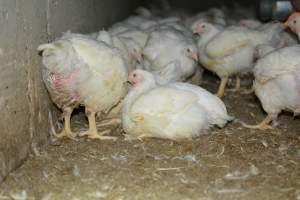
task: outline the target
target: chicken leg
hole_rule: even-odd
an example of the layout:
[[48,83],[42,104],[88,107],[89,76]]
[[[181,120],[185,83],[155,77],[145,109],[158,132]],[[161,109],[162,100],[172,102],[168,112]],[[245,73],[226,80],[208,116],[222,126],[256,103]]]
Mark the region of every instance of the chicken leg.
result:
[[268,116],[260,123],[256,125],[243,125],[244,127],[252,129],[259,129],[261,130],[272,129],[274,128],[270,125],[268,124],[270,123],[275,119],[277,118],[277,114],[268,114]]
[[216,95],[216,96],[220,97],[220,98],[224,96],[226,85],[228,81],[228,77],[222,77],[221,79],[221,83],[220,83],[218,91]]
[[95,112],[91,111],[87,108],[86,109],[86,113],[88,117],[89,126],[89,130],[81,133],[80,132],[79,136],[87,136],[92,139],[109,140],[114,140],[118,139],[116,137],[108,136],[104,136],[104,134],[106,134],[110,132],[109,130],[101,131],[103,132],[98,133],[96,125]]
[[76,138],[76,134],[74,134],[71,130],[70,124],[70,120],[72,112],[72,109],[71,109],[67,108],[69,109],[64,109],[63,113],[64,121],[64,128],[61,133],[58,134],[54,133],[54,136],[58,138],[61,138],[66,137],[74,140]]
[[97,127],[109,126],[121,124],[121,119],[119,118],[111,118],[109,119],[105,119],[101,121],[97,124]]

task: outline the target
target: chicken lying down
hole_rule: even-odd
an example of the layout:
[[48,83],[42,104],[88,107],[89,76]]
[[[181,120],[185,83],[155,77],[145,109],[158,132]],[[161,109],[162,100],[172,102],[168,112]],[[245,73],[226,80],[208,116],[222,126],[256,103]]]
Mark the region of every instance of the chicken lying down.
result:
[[[185,81],[194,75],[196,71],[197,65],[197,48],[194,40],[190,38],[184,36],[184,34],[177,30],[173,28],[169,27],[163,27],[165,28],[160,28],[151,32],[148,40],[145,46],[143,51],[144,59],[144,69],[152,72],[156,74],[158,80],[161,84],[176,81]],[[202,71],[199,73],[202,74]]]
[[287,47],[276,50],[270,51],[264,56],[258,60],[254,68],[254,73],[255,79],[253,87],[257,96],[262,104],[263,108],[267,113],[268,115],[260,124],[252,126],[247,124],[246,127],[251,128],[265,129],[272,128],[269,124],[271,121],[276,119],[279,113],[283,110],[287,110],[293,112],[295,116],[300,113],[300,50],[300,45],[295,45],[293,46]]
[[128,72],[130,72],[134,70],[135,69],[138,62],[140,63],[143,62],[142,53],[142,48],[137,42],[130,38],[119,36],[114,36],[109,33],[110,32],[105,31],[101,31],[98,33],[97,40],[100,41],[104,42],[107,44],[118,49],[120,52],[123,58],[126,62],[126,66],[128,67]]
[[235,75],[237,79],[235,91],[240,88],[240,82],[239,75],[251,71],[254,65],[253,55],[255,46],[262,44],[273,44],[273,35],[279,31],[283,30],[282,25],[280,24],[274,24],[267,29],[262,31],[252,30],[245,27],[237,26],[232,26],[224,29],[221,27],[208,23],[199,23],[196,31],[194,32],[200,35],[198,42],[198,55],[200,63],[207,69],[217,74],[222,79],[216,96],[223,97],[225,89],[229,77]]
[[128,81],[132,86],[124,100],[122,117],[123,121],[123,128],[129,138],[139,138],[152,137],[172,139],[174,140],[194,137],[204,133],[211,127],[215,125],[221,128],[225,126],[232,118],[227,113],[224,103],[217,97],[211,94],[207,91],[197,86],[186,83],[176,82],[171,83],[162,86],[157,83],[153,74],[143,70],[134,70],[129,76]]
[[[127,91],[126,80],[127,82],[127,68],[121,55],[116,50],[101,42],[77,35],[63,38],[48,44],[43,44],[38,47],[38,51],[42,51],[43,61],[42,73],[44,82],[49,92],[52,101],[63,111],[64,121],[64,129],[57,137],[65,137],[74,138],[77,136],[71,131],[70,124],[70,119],[73,109],[80,105],[84,104],[89,123],[89,130],[80,134],[80,136],[86,135],[91,138],[104,139],[113,139],[113,137],[103,136],[108,131],[104,131],[98,134],[95,122],[95,114],[98,112],[109,112],[115,106],[116,106],[125,95]],[[103,125],[120,121],[121,120],[113,119],[110,121],[103,122]]]

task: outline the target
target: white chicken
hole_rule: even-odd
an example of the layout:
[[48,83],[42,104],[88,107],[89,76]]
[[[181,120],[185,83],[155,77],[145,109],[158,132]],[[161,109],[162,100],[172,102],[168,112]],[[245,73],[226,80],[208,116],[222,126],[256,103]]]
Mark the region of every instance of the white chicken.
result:
[[293,112],[295,116],[300,113],[300,50],[300,45],[295,45],[293,46],[287,47],[276,50],[271,51],[264,56],[258,60],[254,68],[254,74],[255,78],[254,85],[255,93],[261,102],[264,110],[266,111],[268,115],[260,124],[252,126],[250,125],[244,125],[249,128],[265,129],[272,128],[269,123],[276,119],[279,113],[283,110],[287,110]]
[[[114,106],[118,104],[125,95],[127,91],[126,80],[127,82],[127,68],[121,55],[114,49],[102,42],[99,42],[80,35],[71,35],[47,44],[43,44],[38,47],[38,51],[42,51],[43,59],[43,79],[53,102],[63,111],[64,121],[64,130],[56,137],[65,137],[74,138],[77,136],[71,131],[70,124],[70,119],[73,109],[80,105],[84,105],[89,123],[89,130],[80,134],[80,136],[86,135],[91,138],[104,139],[114,139],[114,137],[104,136],[107,131],[98,133],[95,121],[95,114],[98,112],[109,112]],[[111,123],[116,122],[113,119]]]
[[224,103],[217,97],[211,94],[207,91],[197,86],[185,83],[176,82],[161,86],[156,83],[154,75],[152,73],[142,70],[135,70],[129,75],[128,80],[132,87],[124,100],[124,103],[122,117],[123,129],[130,138],[139,138],[152,137],[172,139],[174,140],[186,138],[191,138],[202,134],[212,126],[224,127],[233,118],[228,115]]
[[179,31],[171,27],[163,27],[153,31],[150,33],[149,38],[144,48],[143,53],[145,61],[144,69],[152,72],[156,74],[160,83],[166,83],[174,81],[184,81],[194,75],[197,67],[197,48],[195,42],[192,38],[187,37]]
[[112,36],[109,32],[105,31],[100,31],[97,36],[97,40],[100,41],[107,43],[109,45],[118,49],[126,62],[126,66],[128,67],[128,72],[130,72],[136,69],[137,62],[141,63],[143,61],[142,54],[142,49],[137,42],[130,38],[123,37],[119,36]]
[[268,29],[263,31],[251,30],[245,27],[233,26],[227,28],[223,30],[223,28],[209,23],[199,23],[196,32],[200,35],[198,42],[198,48],[199,60],[202,65],[209,70],[217,74],[222,79],[216,96],[223,97],[225,89],[229,76],[236,75],[237,79],[236,84],[236,90],[240,89],[240,83],[239,74],[251,71],[253,67],[253,55],[255,46],[261,44],[268,44],[273,42],[273,37],[274,33],[282,29],[280,24],[275,24]]

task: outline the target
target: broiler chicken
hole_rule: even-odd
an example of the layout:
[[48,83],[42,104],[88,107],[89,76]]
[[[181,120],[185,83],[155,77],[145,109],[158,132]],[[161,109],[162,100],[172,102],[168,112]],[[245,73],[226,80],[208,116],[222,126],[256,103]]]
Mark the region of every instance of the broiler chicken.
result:
[[[198,58],[197,55],[197,48],[194,40],[185,36],[184,34],[177,30],[171,27],[162,27],[155,30],[150,33],[149,38],[144,48],[143,53],[145,60],[144,69],[151,71],[156,74],[159,82],[162,83],[166,83],[174,81],[184,81],[194,75],[196,71]],[[202,74],[202,70],[200,73]]]
[[269,123],[276,119],[279,113],[283,110],[287,110],[293,112],[295,116],[300,113],[300,50],[300,45],[296,45],[287,47],[276,50],[271,51],[264,56],[258,60],[254,68],[254,74],[255,78],[254,85],[255,93],[259,99],[264,109],[268,115],[260,124],[252,126],[250,125],[245,125],[246,127],[251,128],[265,129],[272,128]]
[[124,100],[122,117],[123,129],[130,138],[136,138],[140,139],[146,137],[154,137],[171,139],[175,140],[178,139],[191,138],[202,134],[210,128],[215,125],[221,128],[227,124],[232,118],[227,113],[224,103],[217,97],[211,94],[207,91],[197,86],[185,83],[176,82],[161,86],[157,84],[154,76],[152,73],[142,70],[134,70],[129,76],[128,80],[132,87]]
[[208,23],[200,23],[197,27],[196,33],[200,35],[198,42],[198,48],[199,60],[202,65],[209,70],[217,74],[222,79],[216,96],[223,97],[225,89],[229,77],[235,74],[237,79],[236,84],[236,90],[240,89],[240,83],[239,74],[251,71],[253,67],[253,55],[255,46],[261,44],[268,44],[273,42],[273,35],[282,29],[280,24],[275,24],[269,28],[263,31],[252,30],[245,27],[233,26],[223,29],[224,28]]
[[[75,138],[76,134],[71,131],[70,124],[70,119],[73,109],[80,105],[84,105],[89,123],[89,130],[80,134],[80,136],[86,135],[91,138],[104,139],[114,139],[114,137],[104,136],[107,131],[98,133],[95,121],[95,114],[98,112],[107,112],[117,105],[127,92],[126,80],[127,82],[127,68],[121,55],[114,49],[102,42],[99,42],[80,35],[71,35],[47,44],[43,44],[38,47],[38,51],[42,51],[43,59],[43,79],[53,102],[63,111],[64,121],[64,129],[57,137],[64,137]],[[111,123],[117,122],[112,120]]]

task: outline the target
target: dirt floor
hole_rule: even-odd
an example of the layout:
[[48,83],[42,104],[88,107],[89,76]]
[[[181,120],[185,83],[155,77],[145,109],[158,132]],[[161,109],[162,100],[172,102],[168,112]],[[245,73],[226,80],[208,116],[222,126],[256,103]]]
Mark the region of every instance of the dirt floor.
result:
[[[236,123],[229,124],[226,128],[212,130],[210,134],[202,136],[194,140],[177,142],[157,139],[147,139],[143,141],[125,141],[123,136],[114,131],[121,138],[116,141],[95,141],[83,139],[77,142],[68,140],[56,141],[36,151],[25,164],[9,176],[0,187],[0,199],[33,200],[133,200],[171,199],[176,200],[236,200],[300,200],[300,119],[294,119],[292,115],[285,113],[279,117],[276,129],[267,131],[249,130]],[[263,119],[264,115],[254,95],[228,92],[224,100],[228,108],[229,113],[248,123],[256,123]],[[212,79],[216,83],[210,89],[215,90],[217,86],[217,79]]]

